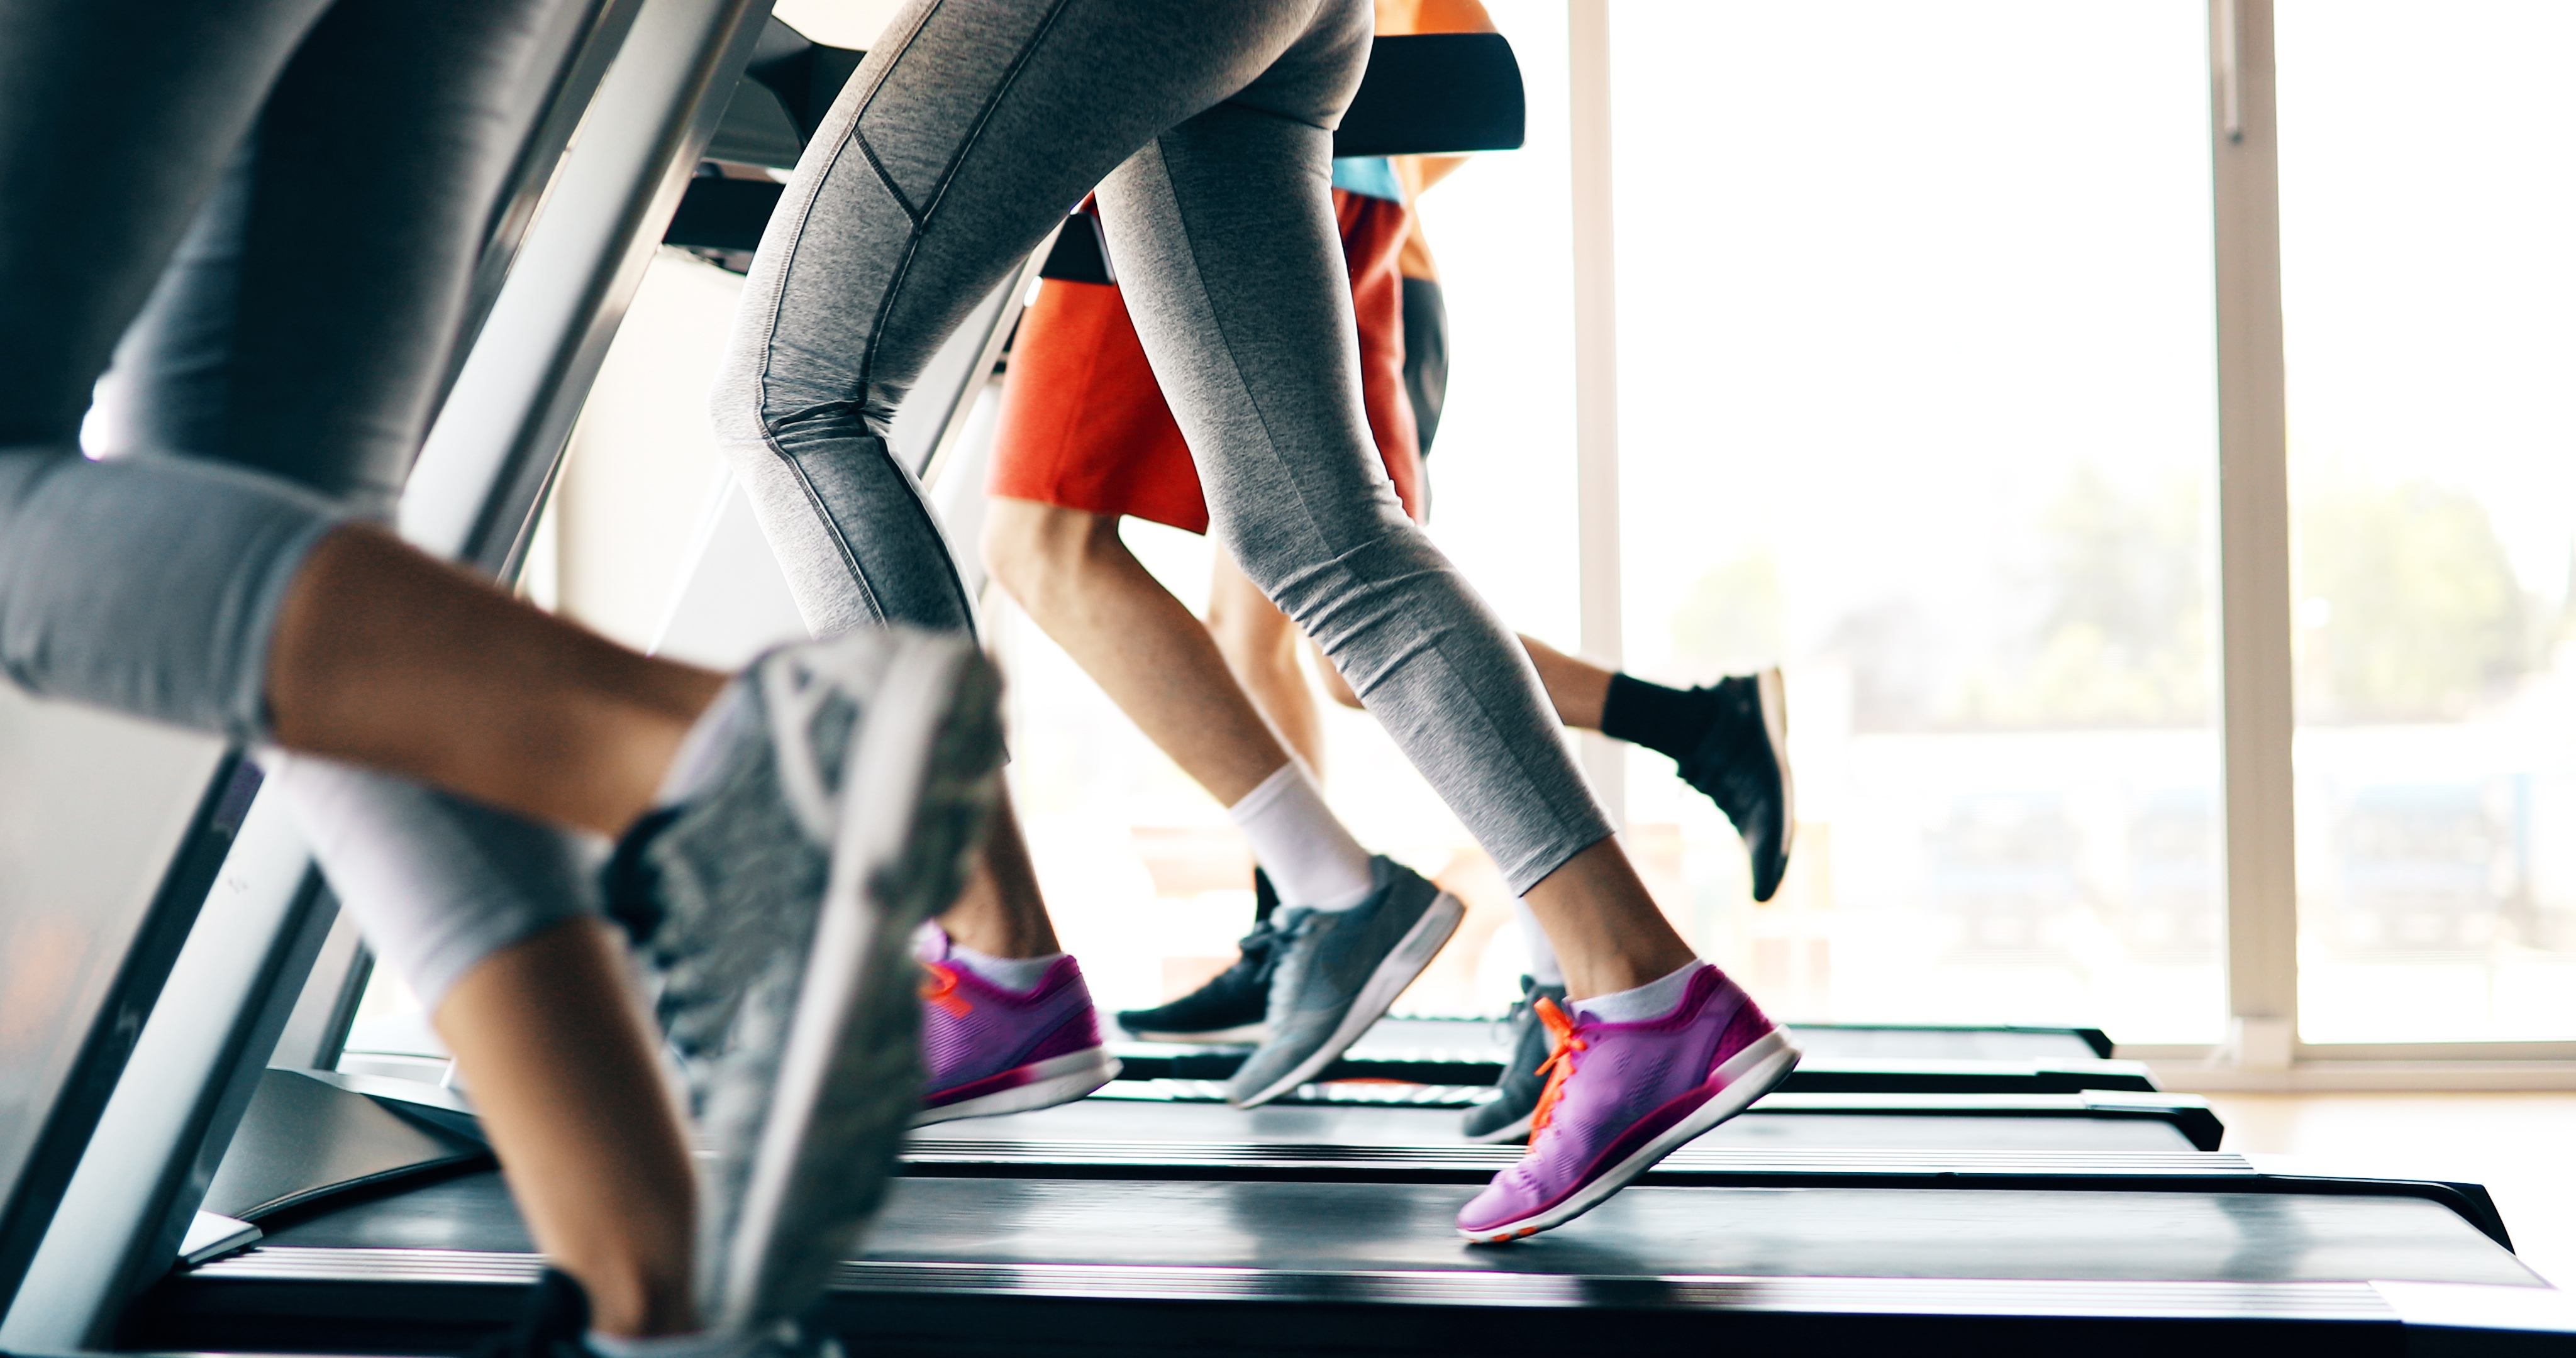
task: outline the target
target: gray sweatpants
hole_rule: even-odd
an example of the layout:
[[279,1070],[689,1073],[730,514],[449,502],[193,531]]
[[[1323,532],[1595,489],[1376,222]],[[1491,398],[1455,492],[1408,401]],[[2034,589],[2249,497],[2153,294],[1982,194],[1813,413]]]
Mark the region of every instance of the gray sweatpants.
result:
[[[345,520],[388,518],[425,432],[488,219],[546,82],[531,78],[541,23],[562,0],[0,0],[0,663],[27,688],[255,741],[266,733],[265,662],[277,611],[310,546]],[[489,953],[593,907],[589,849],[571,836],[382,775],[315,760],[266,758],[339,895],[384,959],[430,1004]],[[97,462],[80,457],[74,438],[110,349],[88,433]]]
[[1520,891],[1610,830],[1571,760],[1524,648],[1401,509],[1385,480],[1362,411],[1348,281],[1328,198],[1331,134],[1365,67],[1373,15],[1364,0],[918,0],[882,36],[811,144],[757,253],[714,406],[718,431],[810,625],[822,634],[889,621],[963,630],[972,615],[935,516],[883,438],[892,414],[944,336],[1096,185],[1111,251],[1142,343],[1196,461],[1216,538],[1257,585],[1324,647],[1366,704]]

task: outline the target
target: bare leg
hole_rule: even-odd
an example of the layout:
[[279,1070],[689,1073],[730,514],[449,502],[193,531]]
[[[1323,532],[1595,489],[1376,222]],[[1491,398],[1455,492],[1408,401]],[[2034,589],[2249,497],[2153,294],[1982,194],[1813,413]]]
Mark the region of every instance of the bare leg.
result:
[[1138,563],[1118,538],[1116,518],[1027,501],[996,497],[987,522],[984,551],[993,574],[1047,634],[1083,667],[1145,734],[1223,805],[1233,806],[1289,762],[1289,755],[1236,682],[1208,629]]
[[[1603,840],[1585,849],[1525,894],[1563,962],[1572,998],[1584,998],[1646,984],[1692,961],[1695,955],[1654,904],[1614,840]],[[1297,630],[1221,553],[1212,580],[1209,628],[1250,693],[1281,730],[1295,731],[1298,719],[1320,746],[1313,698],[1296,663]],[[1597,730],[1611,673],[1523,635],[1521,639],[1561,720],[1570,726]],[[1328,661],[1321,680],[1335,700],[1353,709],[1363,706]]]
[[[1320,769],[1320,736],[1313,698],[1295,661],[1297,631],[1292,623],[1220,553],[1212,576],[1209,627],[1241,682],[1273,726],[1284,732],[1309,765]],[[1561,722],[1569,727],[1598,731],[1613,673],[1523,634],[1519,637]],[[1318,648],[1319,682],[1334,702],[1356,711],[1365,706]]]
[[1599,731],[1613,672],[1561,652],[1523,633],[1519,639],[1532,660],[1550,700],[1563,724],[1579,729]]
[[267,693],[275,739],[283,746],[380,769],[534,818],[616,836],[647,810],[682,737],[725,684],[724,676],[637,654],[525,604],[407,547],[379,529],[356,524],[334,532],[309,556],[281,612],[271,649]]
[[[1324,770],[1323,737],[1314,693],[1298,660],[1305,639],[1296,626],[1241,574],[1229,557],[1219,551],[1214,560],[1206,626],[1234,678],[1272,728],[1316,776]],[[1338,687],[1337,699],[1354,708],[1361,706],[1327,661],[1323,662],[1328,690]]]
[[456,984],[433,1018],[457,1060],[536,1242],[549,1259],[579,1280],[590,1300],[596,1329],[628,1336],[683,1333],[698,1327],[691,1300],[695,1178],[676,1107],[661,1076],[648,1023],[627,984],[620,942],[604,921],[584,919],[554,927],[492,955]]
[[983,856],[978,860],[959,899],[939,920],[953,941],[975,951],[1003,958],[1039,957],[1062,951],[1047,912],[1026,844],[1006,792],[996,807]]
[[1658,909],[1615,839],[1604,839],[1581,851],[1523,894],[1559,956],[1571,998],[1578,1000],[1648,984],[1692,962],[1697,956]]

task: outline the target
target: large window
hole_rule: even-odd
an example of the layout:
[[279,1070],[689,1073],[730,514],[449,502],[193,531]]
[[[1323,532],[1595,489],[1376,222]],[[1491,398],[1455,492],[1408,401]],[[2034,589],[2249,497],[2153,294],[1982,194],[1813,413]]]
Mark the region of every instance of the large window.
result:
[[2576,1038],[2576,663],[2568,587],[2576,556],[2576,249],[2576,88],[2565,75],[2576,46],[2576,8],[2551,0],[2460,0],[2431,8],[2382,0],[2283,0],[2278,9],[2281,241],[2291,499],[2302,1036],[2312,1042]]
[[[1658,900],[1690,939],[1794,1020],[2086,1023],[2226,1080],[2199,1059],[2576,1054],[2576,670],[2576,129],[2576,8],[2556,0],[2125,0],[1488,0],[1529,81],[1529,146],[1479,158],[1419,204],[1449,292],[1453,386],[1432,467],[1435,537],[1516,627],[1570,649],[1587,630],[1579,568],[1616,559],[1626,668],[1677,684],[1779,662],[1790,674],[1799,849],[1779,898],[1756,905],[1732,830],[1654,754],[1626,759],[1624,839]],[[1250,915],[1250,856],[1226,817],[997,592],[987,621],[1013,681],[1013,777],[1052,908],[1107,1007],[1156,1002],[1223,967]],[[1326,793],[1364,839],[1462,894],[1469,920],[1399,1011],[1496,1013],[1527,959],[1494,868],[1369,718],[1327,707]],[[1577,329],[1569,125],[1606,113],[1613,129],[1617,330]],[[1585,495],[1612,443],[1576,445],[1576,355],[1609,332],[1619,351],[1617,536]],[[590,529],[649,517],[605,502],[563,512],[564,599],[611,625]],[[1129,542],[1184,601],[1203,602],[1210,547],[1191,535],[1139,525]],[[1610,21],[1608,94],[1574,107],[1568,8]],[[438,1050],[396,987],[379,985],[358,1045],[400,1055]],[[705,366],[701,323],[656,340],[652,288],[619,343]],[[665,460],[675,506],[702,494],[701,450]]]
[[1792,1019],[2098,1023],[2125,1041],[2211,1041],[2224,1021],[2211,523],[2215,442],[2206,15],[2198,0],[2105,5],[1867,0],[1792,5],[1620,0],[1614,20],[1624,630],[1631,669],[1679,683],[1776,662],[1788,669],[1801,826],[1790,882],[1772,904],[1751,903],[1741,853],[1723,820],[1650,754],[1630,759],[1631,843],[1656,881],[1684,894],[1696,937]]

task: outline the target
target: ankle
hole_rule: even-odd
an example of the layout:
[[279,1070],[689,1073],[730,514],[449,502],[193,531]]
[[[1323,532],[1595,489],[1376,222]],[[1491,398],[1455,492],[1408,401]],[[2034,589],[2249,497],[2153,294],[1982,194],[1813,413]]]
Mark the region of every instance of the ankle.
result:
[[664,1278],[638,1260],[610,1262],[585,1264],[577,1273],[590,1307],[590,1328],[599,1334],[628,1339],[651,1339],[697,1332],[701,1325],[686,1276]]
[[1587,1017],[1597,1022],[1622,1023],[1647,1022],[1666,1016],[1679,1007],[1685,998],[1691,981],[1704,964],[1695,958],[1690,962],[1641,985],[1595,994],[1572,1002]]
[[958,944],[952,937],[947,960],[972,972],[986,982],[1009,992],[1024,995],[1037,989],[1064,953],[1058,952],[1021,956],[997,956]]
[[1024,890],[1027,899],[1014,900],[987,860],[979,856],[956,903],[937,919],[952,945],[994,958],[1009,959],[1052,957],[1063,950],[1042,904],[1037,902],[1033,884]]

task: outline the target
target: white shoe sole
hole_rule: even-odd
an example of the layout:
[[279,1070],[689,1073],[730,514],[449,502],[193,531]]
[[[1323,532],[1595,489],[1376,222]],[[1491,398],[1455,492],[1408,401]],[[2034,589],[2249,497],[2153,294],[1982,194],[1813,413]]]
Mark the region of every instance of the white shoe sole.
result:
[[[812,1261],[781,1257],[791,1250],[847,1251],[856,1240],[789,1239],[804,1230],[839,1231],[827,1204],[867,1198],[892,1168],[892,1150],[918,1104],[920,1047],[912,936],[920,921],[941,908],[990,804],[990,773],[941,768],[941,746],[972,702],[989,701],[990,678],[973,675],[980,660],[969,644],[917,641],[895,655],[866,705],[865,722],[847,759],[832,864],[764,1123],[727,1250],[723,1293],[711,1298],[707,1324],[749,1327],[801,1308],[799,1269]],[[818,1127],[827,1099],[878,1099],[883,1107],[834,1108],[832,1128]],[[882,1165],[863,1152],[880,1136],[888,1152]]]
[[1330,1038],[1312,1054],[1257,1094],[1234,1102],[1237,1108],[1254,1108],[1280,1097],[1312,1079],[1369,1029],[1445,946],[1463,918],[1464,906],[1453,894],[1442,891],[1369,978]]
[[1122,1030],[1135,1040],[1147,1042],[1192,1045],[1257,1045],[1267,1037],[1267,1028],[1262,1023],[1200,1033]]
[[1529,1136],[1534,1114],[1525,1113],[1517,1119],[1496,1130],[1479,1135],[1471,1135],[1464,1138],[1472,1143],[1485,1144],[1503,1143],[1524,1140]]
[[1728,1082],[1725,1088],[1674,1126],[1557,1205],[1532,1216],[1472,1231],[1460,1227],[1459,1235],[1473,1243],[1502,1244],[1561,1225],[1612,1196],[1678,1148],[1739,1113],[1774,1088],[1794,1069],[1801,1055],[1782,1028],[1775,1028],[1722,1065],[1715,1074]]
[[1115,1079],[1122,1065],[1103,1049],[1095,1048],[1037,1062],[1030,1068],[1033,1078],[1027,1083],[940,1107],[923,1109],[912,1120],[916,1127],[957,1120],[1033,1111],[1080,1100]]

